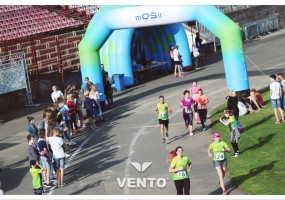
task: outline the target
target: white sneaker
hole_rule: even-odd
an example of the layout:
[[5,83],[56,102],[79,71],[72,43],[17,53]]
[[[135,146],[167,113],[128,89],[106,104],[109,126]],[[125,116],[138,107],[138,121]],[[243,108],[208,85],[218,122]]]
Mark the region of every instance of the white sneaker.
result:
[[71,141],[70,140],[69,145],[75,145],[77,143],[73,141]]
[[70,154],[65,153],[65,157],[67,158],[70,157]]

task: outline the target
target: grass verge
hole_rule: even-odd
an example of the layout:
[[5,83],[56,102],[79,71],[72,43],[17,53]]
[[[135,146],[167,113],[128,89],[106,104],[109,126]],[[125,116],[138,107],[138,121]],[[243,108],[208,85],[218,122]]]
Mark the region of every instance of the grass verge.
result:
[[[285,123],[275,124],[275,118],[269,98],[269,91],[262,94],[266,105],[261,112],[238,117],[244,129],[244,130],[239,141],[239,148],[241,152],[240,156],[237,158],[228,157],[228,163],[227,172],[232,181],[246,194],[259,195],[285,195]],[[229,135],[229,128],[219,122],[219,116],[223,116],[223,112],[226,107],[225,103],[212,111],[211,115],[212,117],[212,128],[214,132],[219,132],[222,134],[222,138],[227,144],[231,146]]]

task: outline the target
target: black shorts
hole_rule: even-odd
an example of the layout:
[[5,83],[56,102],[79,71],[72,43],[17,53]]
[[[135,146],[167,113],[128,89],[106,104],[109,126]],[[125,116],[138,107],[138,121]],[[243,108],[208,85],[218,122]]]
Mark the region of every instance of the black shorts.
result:
[[165,120],[158,119],[159,121],[160,126],[161,124],[165,125],[166,129],[167,127],[168,129],[169,119]]
[[174,61],[175,66],[176,65],[180,65],[181,64],[180,61]]
[[183,115],[184,121],[186,126],[188,127],[189,125],[193,125],[193,112],[191,113],[185,113],[184,111]]

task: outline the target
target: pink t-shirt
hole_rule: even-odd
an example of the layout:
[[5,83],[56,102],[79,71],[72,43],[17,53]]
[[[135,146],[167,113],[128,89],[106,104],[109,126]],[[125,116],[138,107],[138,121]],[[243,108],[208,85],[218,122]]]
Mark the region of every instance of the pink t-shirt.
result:
[[185,108],[183,108],[183,110],[184,113],[189,113],[189,110],[191,110],[191,105],[193,101],[193,98],[190,97],[189,101],[186,101],[184,97],[181,101],[183,107],[188,107],[188,108],[187,112]]
[[198,94],[198,90],[202,88],[199,86],[193,87],[195,86],[191,87],[190,91],[191,90],[193,100],[196,101],[197,99]]

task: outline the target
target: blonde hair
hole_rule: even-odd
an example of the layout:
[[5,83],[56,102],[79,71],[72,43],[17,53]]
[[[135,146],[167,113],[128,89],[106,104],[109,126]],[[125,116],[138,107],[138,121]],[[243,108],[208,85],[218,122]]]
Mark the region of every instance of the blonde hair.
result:
[[233,90],[229,90],[228,94],[230,95],[228,96],[235,97],[236,97],[236,92]]

